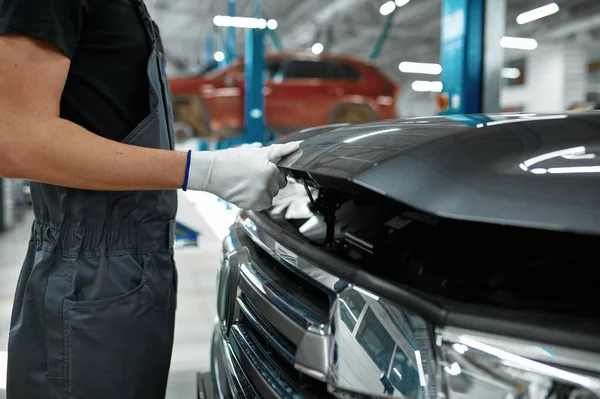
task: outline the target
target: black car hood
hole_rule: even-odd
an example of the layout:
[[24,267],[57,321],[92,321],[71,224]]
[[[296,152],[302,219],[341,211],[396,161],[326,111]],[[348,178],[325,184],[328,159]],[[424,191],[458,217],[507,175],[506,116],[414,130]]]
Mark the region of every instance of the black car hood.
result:
[[301,150],[278,163],[280,167],[307,174],[317,185],[335,186],[337,182],[352,183],[424,212],[448,218],[585,233],[600,234],[600,111],[558,114],[506,114],[466,115],[395,120],[359,125],[339,125],[309,129],[287,137],[283,142],[302,140]]

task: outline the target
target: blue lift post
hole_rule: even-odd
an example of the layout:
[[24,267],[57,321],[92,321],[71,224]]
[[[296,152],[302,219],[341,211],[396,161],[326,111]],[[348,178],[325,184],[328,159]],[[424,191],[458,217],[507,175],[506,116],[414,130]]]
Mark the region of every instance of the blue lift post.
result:
[[[267,141],[264,114],[264,95],[263,91],[264,83],[264,73],[266,65],[264,50],[264,30],[258,29],[251,29],[247,31],[246,41],[245,64],[245,100],[244,111],[245,115],[244,122],[244,142],[259,142],[263,143]],[[255,18],[261,18],[260,0],[255,0]]]
[[504,31],[506,0],[442,0],[441,63],[443,68],[442,75],[443,92],[448,95],[449,103],[449,108],[440,114],[457,114],[491,112],[499,112],[499,87],[501,78],[500,72],[503,62],[502,50],[499,44]]
[[[216,145],[218,149],[223,149],[244,143],[260,142],[264,144],[272,140],[271,136],[267,131],[264,116],[265,111],[263,90],[264,84],[264,73],[266,65],[264,39],[265,41],[265,30],[259,29],[248,29],[246,34],[245,53],[244,117],[244,133],[242,137],[222,141]],[[261,18],[260,0],[255,0],[255,7],[254,18]]]
[[210,66],[214,61],[214,51],[215,53],[214,39],[213,35],[209,33],[206,38],[205,47],[205,66]]
[[[227,28],[227,38],[225,56],[225,62],[228,66],[236,57],[236,28],[232,26]],[[236,0],[228,0],[228,16],[232,17],[236,17]]]

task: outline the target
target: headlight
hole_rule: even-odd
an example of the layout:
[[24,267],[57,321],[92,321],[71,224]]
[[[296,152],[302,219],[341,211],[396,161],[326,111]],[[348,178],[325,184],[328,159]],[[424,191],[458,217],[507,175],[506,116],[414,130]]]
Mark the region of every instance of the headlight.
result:
[[443,391],[448,393],[448,399],[460,398],[537,399],[545,398],[560,399],[587,399],[600,397],[600,380],[597,373],[600,369],[600,357],[584,352],[555,348],[489,335],[478,334],[463,330],[449,328],[438,331],[437,342],[442,377]]
[[461,399],[583,399],[600,398],[600,354],[540,344],[501,336],[454,328],[432,328],[431,324],[417,314],[388,301],[359,287],[351,287],[340,294],[334,309],[334,330],[329,389],[337,398],[361,398],[365,395],[370,398]]

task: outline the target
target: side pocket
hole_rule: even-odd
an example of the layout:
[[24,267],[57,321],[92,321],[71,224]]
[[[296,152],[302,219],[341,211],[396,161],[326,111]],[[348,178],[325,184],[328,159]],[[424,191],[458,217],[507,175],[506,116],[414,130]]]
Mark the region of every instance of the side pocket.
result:
[[57,379],[63,379],[65,374],[65,346],[64,342],[65,336],[63,304],[67,294],[69,277],[66,275],[52,275],[48,278],[44,301],[46,325],[47,368],[47,374],[48,378]]

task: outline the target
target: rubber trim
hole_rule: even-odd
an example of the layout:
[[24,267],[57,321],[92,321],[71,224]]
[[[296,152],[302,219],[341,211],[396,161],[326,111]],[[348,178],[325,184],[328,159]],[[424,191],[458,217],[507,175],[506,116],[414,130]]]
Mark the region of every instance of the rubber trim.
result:
[[265,214],[261,212],[250,211],[246,213],[255,224],[296,254],[314,263],[324,270],[345,280],[384,297],[417,313],[438,327],[450,326],[490,333],[577,349],[600,352],[600,338],[589,333],[578,332],[572,326],[576,319],[560,321],[548,313],[544,316],[534,312],[519,312],[495,309],[485,306],[464,304],[422,293],[396,283],[391,283],[308,243],[300,241],[294,235],[277,225]]

